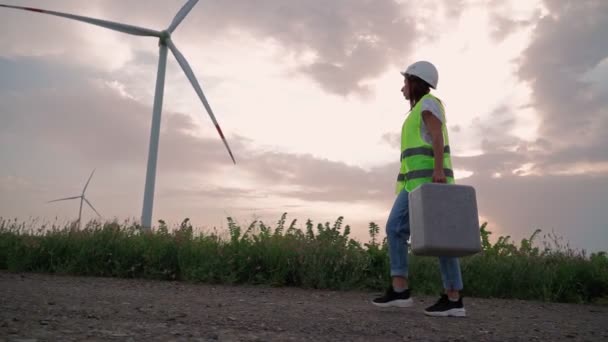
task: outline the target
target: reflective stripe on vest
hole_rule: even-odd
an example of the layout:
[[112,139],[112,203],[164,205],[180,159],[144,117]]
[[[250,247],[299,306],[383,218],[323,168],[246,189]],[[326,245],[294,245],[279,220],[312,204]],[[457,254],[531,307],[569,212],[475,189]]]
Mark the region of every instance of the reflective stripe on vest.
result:
[[[418,170],[409,172],[405,174],[401,173],[397,176],[397,181],[402,181],[420,178],[431,178],[434,170],[432,169],[426,169],[424,170]],[[444,168],[444,173],[446,177],[454,177],[454,174],[452,169]]]
[[[401,159],[399,160],[403,160],[404,158],[416,155],[425,155],[433,157],[434,156],[434,152],[432,148],[424,147],[416,147],[414,148],[409,148],[403,151],[401,155]],[[444,149],[444,153],[450,153],[450,147],[445,145]]]

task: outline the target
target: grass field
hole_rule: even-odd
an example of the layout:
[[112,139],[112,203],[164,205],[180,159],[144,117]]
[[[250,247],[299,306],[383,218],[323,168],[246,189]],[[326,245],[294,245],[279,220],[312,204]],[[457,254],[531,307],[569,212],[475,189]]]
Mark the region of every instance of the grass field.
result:
[[[339,217],[334,223],[314,223],[309,219],[301,228],[295,219],[288,224],[287,215],[283,214],[273,227],[257,221],[243,228],[227,217],[228,231],[225,235],[215,232],[198,232],[186,218],[179,226],[170,229],[163,221],[151,232],[145,234],[137,224],[89,221],[80,231],[69,226],[45,226],[0,218],[0,268],[16,272],[46,272],[63,274],[177,280],[229,284],[259,284],[345,290],[380,290],[388,285],[389,265],[386,240],[379,240],[381,228],[372,221],[369,225],[370,240],[365,243],[350,238],[350,226],[343,224],[343,217]],[[608,303],[608,257],[605,251],[588,255],[583,251],[573,251],[555,235],[542,236],[540,231],[533,232],[530,237],[516,244],[507,235],[491,240],[486,223],[481,226],[483,253],[461,259],[466,296],[489,298],[507,298],[578,303]],[[411,287],[415,293],[434,295],[441,291],[440,275],[436,258],[412,256],[410,260]]]

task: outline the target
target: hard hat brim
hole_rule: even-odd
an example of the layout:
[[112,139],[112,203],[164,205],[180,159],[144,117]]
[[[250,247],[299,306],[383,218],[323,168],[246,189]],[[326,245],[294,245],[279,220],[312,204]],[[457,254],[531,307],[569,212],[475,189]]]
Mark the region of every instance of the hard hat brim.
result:
[[[435,89],[437,88],[435,87],[426,81],[422,80],[425,82],[429,85],[430,88]],[[405,77],[407,77],[408,73],[404,72],[400,72],[401,75]]]

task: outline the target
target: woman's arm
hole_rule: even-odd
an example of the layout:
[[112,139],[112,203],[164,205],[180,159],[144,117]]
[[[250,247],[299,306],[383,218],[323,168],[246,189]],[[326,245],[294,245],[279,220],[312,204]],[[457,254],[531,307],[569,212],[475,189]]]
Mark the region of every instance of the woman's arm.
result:
[[444,142],[442,130],[442,122],[429,111],[423,111],[422,116],[425,124],[432,138],[432,146],[434,154],[434,161],[433,182],[438,183],[446,183],[446,177],[443,168],[443,160]]

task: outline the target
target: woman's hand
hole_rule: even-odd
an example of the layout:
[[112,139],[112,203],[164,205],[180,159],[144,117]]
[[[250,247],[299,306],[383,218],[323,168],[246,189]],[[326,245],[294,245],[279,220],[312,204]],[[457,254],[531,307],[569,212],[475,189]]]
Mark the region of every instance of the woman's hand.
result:
[[447,182],[445,174],[443,170],[444,169],[439,169],[435,168],[433,172],[432,179],[433,183],[445,183]]

